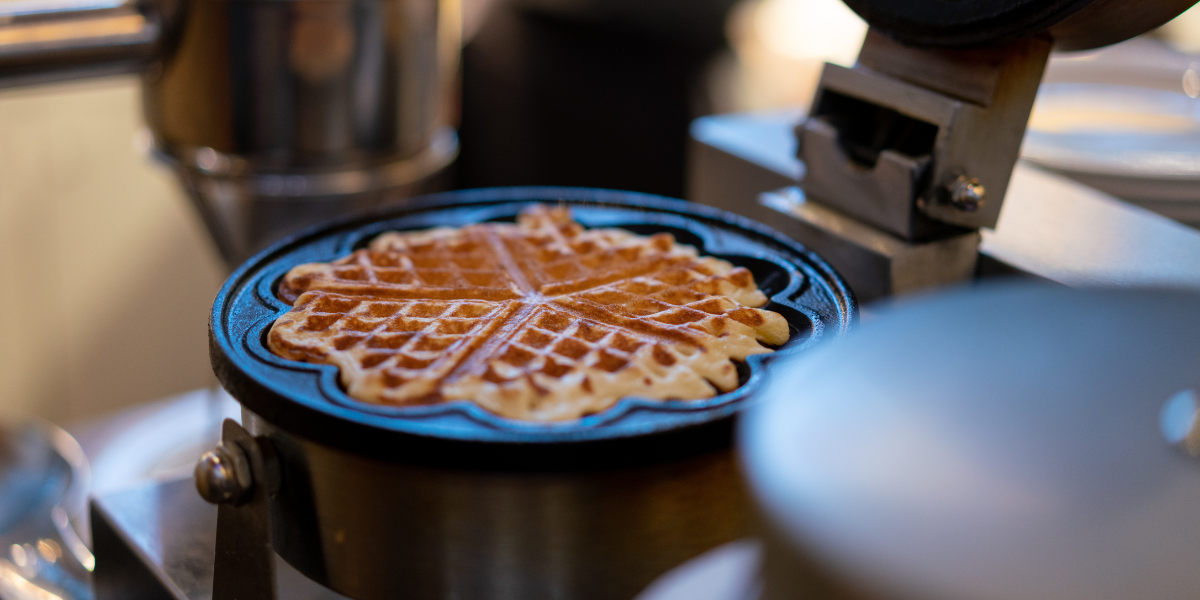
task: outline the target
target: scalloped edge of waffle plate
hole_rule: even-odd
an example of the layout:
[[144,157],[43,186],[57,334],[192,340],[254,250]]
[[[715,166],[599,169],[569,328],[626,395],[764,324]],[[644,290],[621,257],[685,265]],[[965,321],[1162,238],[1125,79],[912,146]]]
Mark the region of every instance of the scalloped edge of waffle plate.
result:
[[[824,339],[844,334],[854,318],[855,304],[847,286],[824,262],[801,246],[756,223],[709,207],[644,194],[573,188],[500,188],[449,193],[416,199],[388,212],[337,222],[290,237],[254,257],[229,278],[215,302],[209,330],[215,369],[226,388],[249,409],[288,428],[286,414],[273,409],[263,395],[280,397],[326,415],[400,433],[453,440],[526,443],[584,441],[648,434],[730,417],[761,383],[767,363],[802,351]],[[382,232],[511,220],[524,205],[559,201],[571,205],[573,217],[587,228],[619,227],[641,234],[665,231],[674,234],[679,243],[697,246],[698,252],[749,268],[771,301],[762,308],[781,313],[790,324],[793,338],[770,354],[752,355],[739,365],[739,387],[706,399],[659,401],[632,396],[623,398],[604,411],[575,420],[547,423],[515,420],[496,415],[465,399],[426,405],[400,406],[369,403],[353,399],[341,388],[337,366],[294,361],[274,355],[264,343],[271,323],[293,307],[274,296],[280,279],[294,266],[308,262],[327,262],[345,256]],[[802,301],[805,296],[830,294],[835,314],[833,321]],[[772,249],[760,236],[782,247]]]

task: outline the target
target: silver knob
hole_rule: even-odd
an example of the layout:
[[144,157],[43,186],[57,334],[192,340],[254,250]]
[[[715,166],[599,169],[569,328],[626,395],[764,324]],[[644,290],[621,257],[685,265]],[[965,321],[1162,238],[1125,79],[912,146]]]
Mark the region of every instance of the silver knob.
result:
[[985,201],[986,190],[977,178],[968,178],[964,175],[960,175],[946,186],[949,200],[952,205],[965,212],[975,212]]
[[253,480],[249,463],[245,453],[238,445],[221,443],[212,451],[207,452],[201,456],[195,468],[194,477],[197,489],[202,498],[213,504],[240,504],[248,499],[253,489]]
[[1194,389],[1186,389],[1177,393],[1167,400],[1160,412],[1160,430],[1167,441],[1189,456],[1195,458],[1200,457],[1200,397]]

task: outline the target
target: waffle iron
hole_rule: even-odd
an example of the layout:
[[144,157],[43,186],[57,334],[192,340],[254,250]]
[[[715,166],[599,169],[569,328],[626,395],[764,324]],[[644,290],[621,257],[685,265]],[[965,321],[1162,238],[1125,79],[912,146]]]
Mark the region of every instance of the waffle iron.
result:
[[[699,552],[747,533],[748,511],[730,452],[731,426],[742,404],[759,386],[771,362],[845,333],[855,317],[855,300],[844,282],[816,254],[756,222],[708,207],[644,194],[570,188],[503,188],[448,193],[417,199],[397,209],[343,221],[293,236],[258,255],[233,274],[216,298],[210,321],[211,358],[220,382],[244,407],[243,427],[227,421],[223,444],[197,466],[197,482],[203,496],[219,504],[214,598],[274,598],[271,549],[310,579],[350,598],[522,597],[629,598],[660,573]],[[642,234],[670,232],[681,242],[749,269],[771,301],[766,307],[786,317],[793,338],[771,355],[750,357],[739,369],[740,387],[706,400],[660,402],[630,397],[601,413],[565,423],[537,424],[500,418],[467,401],[405,407],[366,404],[349,398],[339,385],[336,367],[288,361],[271,354],[265,343],[266,330],[290,306],[274,296],[281,277],[297,264],[332,260],[361,247],[381,232],[510,220],[532,202],[564,203],[584,227],[621,227]]]

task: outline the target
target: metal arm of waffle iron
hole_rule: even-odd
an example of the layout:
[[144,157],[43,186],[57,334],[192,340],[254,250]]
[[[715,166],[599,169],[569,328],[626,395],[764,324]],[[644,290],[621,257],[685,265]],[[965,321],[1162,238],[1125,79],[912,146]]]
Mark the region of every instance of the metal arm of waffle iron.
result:
[[[826,64],[808,120],[799,127],[800,157],[808,167],[802,186],[811,198],[906,240],[923,240],[995,225],[1051,46],[1049,39],[1031,37],[998,47],[979,49],[922,49],[905,47],[873,31],[867,37],[854,69]],[[983,188],[974,198],[954,189],[969,181]]]
[[[863,299],[966,279],[973,275],[979,228],[995,226],[1052,43],[1048,38],[1035,36],[988,48],[952,49],[913,48],[899,44],[872,30],[867,36],[854,68],[826,64],[807,120],[798,125],[799,157],[807,167],[801,184],[807,201],[823,210],[792,209],[792,215],[809,226],[801,240],[827,256],[845,256],[865,252],[882,257],[886,270],[875,264],[845,274]],[[814,211],[822,214],[820,219],[804,217]]]
[[[279,492],[279,469],[274,449],[266,438],[253,436],[233,420],[225,419],[221,445],[217,450],[202,457],[196,468],[196,482],[201,495],[211,502],[218,503],[218,514],[213,592],[213,600],[275,600],[277,596],[270,503],[270,497]],[[227,485],[213,484],[228,481]]]

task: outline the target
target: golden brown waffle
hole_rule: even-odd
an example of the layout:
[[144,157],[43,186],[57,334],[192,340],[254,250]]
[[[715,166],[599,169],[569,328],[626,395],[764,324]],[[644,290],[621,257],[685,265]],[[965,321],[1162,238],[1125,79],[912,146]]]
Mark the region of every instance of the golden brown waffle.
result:
[[657,399],[701,399],[738,386],[734,361],[765,352],[789,339],[788,324],[780,314],[755,308],[768,302],[747,270],[712,257],[699,257],[694,247],[677,244],[669,233],[642,237],[620,229],[585,229],[571,219],[567,210],[537,205],[521,213],[516,224],[490,224],[380,235],[366,248],[331,263],[305,264],[291,270],[280,285],[279,295],[294,306],[274,323],[267,340],[272,351],[285,358],[337,365],[349,396],[367,402],[406,405],[465,399],[505,417],[538,421],[568,420],[602,411],[626,395]]

